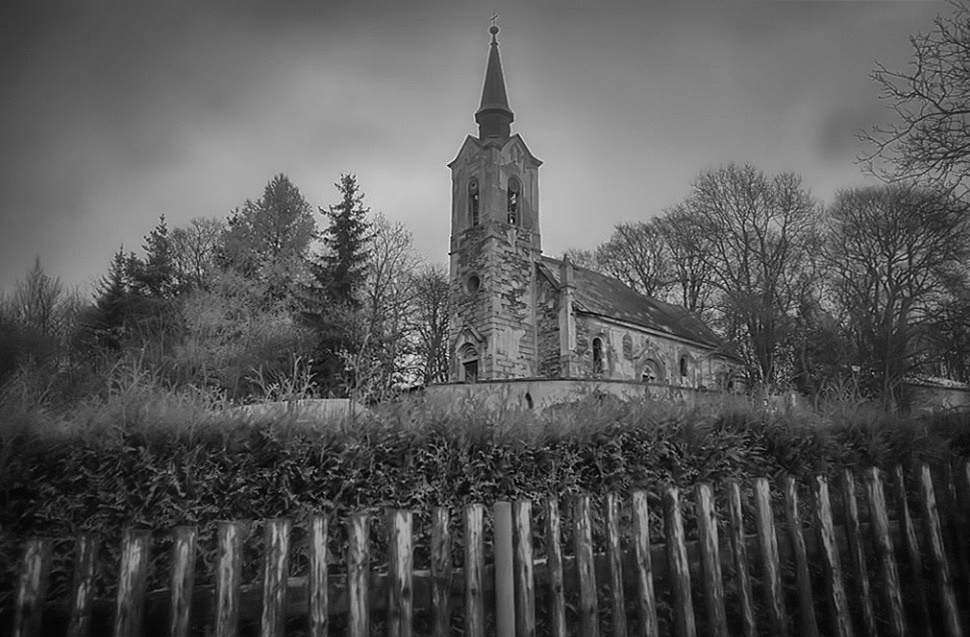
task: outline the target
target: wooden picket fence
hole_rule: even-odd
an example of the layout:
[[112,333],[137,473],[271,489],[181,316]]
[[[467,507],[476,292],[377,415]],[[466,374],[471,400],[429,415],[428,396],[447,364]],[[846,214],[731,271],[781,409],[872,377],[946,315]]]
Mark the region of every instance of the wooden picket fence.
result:
[[[185,637],[202,624],[205,635],[238,635],[241,618],[258,616],[260,635],[284,635],[286,620],[305,616],[304,634],[319,636],[334,633],[333,621],[339,614],[350,636],[371,635],[372,617],[380,617],[388,636],[412,635],[415,610],[430,614],[430,633],[436,636],[450,635],[457,617],[464,635],[536,635],[538,609],[544,634],[598,636],[605,626],[613,636],[673,634],[679,636],[740,634],[866,636],[924,634],[961,635],[970,610],[970,570],[967,563],[970,462],[957,465],[915,467],[908,493],[901,467],[885,482],[881,470],[845,471],[838,479],[840,498],[821,475],[801,487],[812,496],[799,501],[799,485],[789,476],[778,480],[773,509],[771,484],[761,477],[745,487],[733,480],[717,486],[699,483],[690,499],[672,486],[659,499],[643,491],[632,492],[628,509],[617,494],[607,494],[597,517],[589,495],[571,498],[571,556],[564,553],[560,501],[549,497],[535,513],[530,500],[496,504],[492,509],[491,564],[486,564],[485,506],[473,503],[463,511],[461,569],[454,566],[448,509],[436,508],[431,516],[430,569],[414,571],[413,513],[403,510],[387,510],[387,564],[372,569],[368,511],[346,518],[346,561],[341,565],[328,564],[329,519],[317,515],[308,519],[309,571],[305,577],[289,577],[291,520],[276,519],[265,522],[261,584],[242,586],[243,523],[220,523],[214,589],[194,590],[197,528],[181,526],[174,531],[169,589],[147,593],[151,531],[126,530],[112,615],[115,636],[156,633]],[[77,538],[70,605],[45,601],[53,544],[49,537],[26,541],[14,607],[8,610],[16,637],[50,632],[44,613],[57,612],[67,616],[66,635],[83,636],[91,631],[97,539],[86,535]],[[649,502],[662,502],[663,538],[651,538]],[[162,603],[168,625],[146,624],[146,608]],[[533,519],[543,519],[541,535],[534,535]],[[605,551],[594,552],[594,529]],[[720,513],[714,496],[723,501]]]

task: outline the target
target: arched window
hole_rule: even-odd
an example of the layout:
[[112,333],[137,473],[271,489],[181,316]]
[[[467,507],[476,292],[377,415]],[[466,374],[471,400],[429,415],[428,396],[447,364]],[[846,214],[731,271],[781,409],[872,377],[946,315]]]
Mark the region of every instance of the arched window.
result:
[[592,342],[593,370],[593,374],[597,376],[603,374],[603,349],[602,340],[599,338],[594,338]]
[[468,188],[469,194],[469,207],[471,223],[472,226],[478,226],[480,219],[480,198],[479,187],[477,179],[473,179],[469,184]]
[[689,365],[688,357],[685,355],[681,356],[679,365],[680,369],[680,375],[685,378],[688,374],[688,363]]
[[507,188],[508,202],[507,210],[508,212],[508,223],[512,225],[519,225],[520,217],[521,189],[522,190],[521,182],[517,178],[513,177],[509,179]]
[[660,376],[659,371],[659,367],[655,361],[651,360],[647,360],[644,365],[641,375],[641,381],[645,383],[655,383],[659,381]]
[[460,380],[467,383],[473,383],[477,382],[479,371],[479,359],[478,352],[472,344],[467,344],[459,350],[460,376]]

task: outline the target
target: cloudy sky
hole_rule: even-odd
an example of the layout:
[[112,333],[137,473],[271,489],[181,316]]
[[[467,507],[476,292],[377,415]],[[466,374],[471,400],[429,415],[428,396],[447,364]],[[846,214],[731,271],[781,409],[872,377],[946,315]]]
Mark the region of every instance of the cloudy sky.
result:
[[863,148],[853,135],[888,116],[868,75],[876,60],[898,69],[910,60],[909,34],[927,30],[945,3],[930,1],[783,0],[699,2],[610,2],[566,0],[376,2],[62,2],[7,0],[0,5],[0,282],[8,291],[39,255],[47,272],[86,288],[104,271],[119,245],[135,250],[163,213],[172,227],[201,216],[223,217],[246,199],[258,199],[266,182],[279,172],[287,174],[316,208],[336,202],[334,183],[344,171],[356,173],[372,209],[407,224],[427,261],[447,260],[450,175],[446,166],[474,125],[486,61],[489,18],[497,10],[504,70],[517,130],[544,164],[540,172],[543,249],[553,256],[570,247],[595,247],[618,222],[649,218],[684,197],[698,171],[730,161],[749,162],[769,173],[795,171],[817,198],[827,202],[838,189],[870,181],[853,161]]

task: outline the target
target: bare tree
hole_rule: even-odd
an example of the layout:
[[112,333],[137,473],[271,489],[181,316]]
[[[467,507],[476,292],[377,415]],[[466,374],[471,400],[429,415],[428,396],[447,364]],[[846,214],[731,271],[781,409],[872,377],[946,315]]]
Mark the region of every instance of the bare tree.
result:
[[171,240],[179,287],[184,288],[208,288],[216,274],[215,260],[220,240],[225,229],[225,223],[221,220],[213,218],[196,218],[191,220],[187,226],[173,229],[171,233]]
[[696,217],[692,227],[703,239],[706,249],[702,257],[720,298],[719,311],[724,332],[738,344],[753,381],[766,385],[787,384],[793,350],[789,342],[791,318],[802,296],[803,271],[811,265],[810,256],[817,246],[818,206],[803,188],[798,177],[790,173],[770,177],[748,165],[730,165],[703,173],[693,184],[693,192],[684,204]]
[[862,138],[870,143],[872,150],[862,158],[873,172],[894,181],[915,180],[964,196],[970,188],[970,94],[970,9],[964,0],[949,0],[954,13],[949,16],[938,16],[930,33],[912,36],[913,58],[905,70],[891,70],[878,63],[871,76],[881,89],[881,96],[891,107],[895,120],[890,124],[862,134]]
[[913,345],[927,335],[926,326],[935,316],[933,311],[952,289],[965,288],[965,264],[970,255],[970,228],[966,208],[951,199],[905,185],[862,188],[840,192],[827,214],[827,231],[824,252],[831,275],[834,294],[847,316],[858,348],[861,363],[872,375],[875,390],[888,401],[898,398],[898,384],[919,359]]
[[443,382],[448,380],[448,359],[449,355],[448,328],[450,310],[448,273],[445,267],[437,265],[423,267],[415,276],[415,298],[413,314],[413,332],[415,343],[415,354],[421,382],[426,385],[435,382]]
[[693,211],[685,204],[678,204],[665,212],[664,216],[658,219],[658,228],[666,244],[670,257],[670,269],[672,282],[667,298],[693,312],[704,315],[711,305],[714,290],[712,285],[713,273],[711,260],[705,257],[710,250],[709,240],[704,233],[700,232],[702,217]]
[[670,257],[664,237],[656,220],[617,224],[608,241],[598,247],[594,253],[596,262],[603,271],[626,284],[643,295],[654,297],[663,295],[670,285]]

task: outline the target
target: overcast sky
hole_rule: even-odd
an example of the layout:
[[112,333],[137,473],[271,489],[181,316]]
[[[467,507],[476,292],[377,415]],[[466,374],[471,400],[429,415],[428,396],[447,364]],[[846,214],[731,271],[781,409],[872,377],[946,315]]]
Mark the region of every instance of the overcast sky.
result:
[[47,272],[85,288],[98,278],[120,245],[137,250],[162,213],[173,228],[199,216],[224,217],[247,199],[256,199],[274,174],[285,172],[315,208],[336,202],[334,183],[344,171],[356,173],[372,209],[407,224],[427,261],[447,261],[451,161],[466,135],[474,133],[488,46],[489,16],[498,11],[501,51],[515,130],[544,162],[540,175],[543,248],[551,256],[571,247],[593,247],[607,238],[614,224],[653,216],[684,198],[699,171],[731,161],[749,162],[770,174],[794,170],[818,199],[828,202],[839,188],[870,182],[854,160],[863,149],[854,133],[887,117],[869,75],[876,60],[896,69],[910,61],[909,34],[928,30],[943,2],[837,1],[608,2],[559,0],[400,2],[58,2],[5,0],[0,9],[0,285],[9,291],[39,255]]

